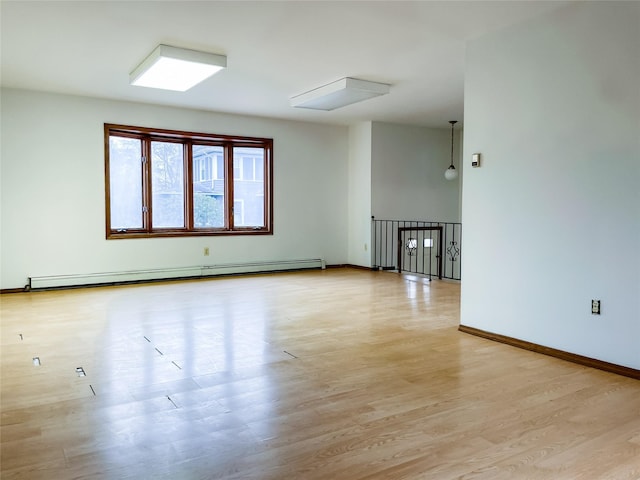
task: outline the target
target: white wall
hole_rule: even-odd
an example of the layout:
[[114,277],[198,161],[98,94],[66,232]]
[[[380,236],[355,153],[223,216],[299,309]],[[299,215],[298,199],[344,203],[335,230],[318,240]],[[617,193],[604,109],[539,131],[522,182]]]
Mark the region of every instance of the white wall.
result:
[[371,163],[372,133],[371,122],[363,122],[349,127],[349,196],[348,200],[349,224],[349,235],[348,264],[371,267]]
[[[435,129],[378,122],[363,122],[349,128],[349,264],[371,266],[371,214],[378,219],[409,220],[431,220],[457,222],[460,217],[460,178],[450,183],[444,177],[444,173],[450,162],[451,143],[450,130]],[[460,172],[460,132],[456,131],[454,137],[454,161]]]
[[[461,324],[629,367],[640,368],[640,59],[640,3],[581,2],[523,24],[473,41],[468,45],[465,87],[465,117],[463,206],[464,242]],[[473,152],[483,153],[483,167],[474,170],[468,165]],[[602,316],[590,315],[590,299],[602,300]]]
[[[420,127],[374,122],[372,129],[372,213],[377,219],[430,220],[446,222],[459,222],[459,194],[461,175],[454,181],[447,181],[444,177],[444,173],[450,163],[451,147],[451,136],[450,129],[429,129]],[[454,134],[454,165],[460,167],[459,130]]]
[[[341,264],[347,261],[347,222],[348,128],[221,114],[199,111],[17,90],[2,89],[1,160],[2,177],[1,256],[1,289],[18,288],[26,285],[28,276],[87,273],[214,264],[255,260],[273,260],[323,258],[330,264]],[[103,127],[104,122],[191,131],[274,138],[274,236],[255,236],[170,238],[105,240],[104,148]],[[211,256],[203,257],[204,246],[210,246]]]

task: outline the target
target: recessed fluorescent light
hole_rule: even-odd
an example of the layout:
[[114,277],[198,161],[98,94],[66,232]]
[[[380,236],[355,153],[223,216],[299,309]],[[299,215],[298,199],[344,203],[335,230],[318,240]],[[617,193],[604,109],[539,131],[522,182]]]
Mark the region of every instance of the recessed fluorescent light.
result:
[[222,69],[226,67],[226,56],[185,49],[164,45],[159,45],[130,75],[130,84],[140,86],[178,91],[186,91]]
[[305,93],[295,96],[290,99],[291,105],[295,107],[329,111],[371,98],[389,93],[390,89],[390,85],[381,83],[362,80],[349,77],[344,78],[317,88]]

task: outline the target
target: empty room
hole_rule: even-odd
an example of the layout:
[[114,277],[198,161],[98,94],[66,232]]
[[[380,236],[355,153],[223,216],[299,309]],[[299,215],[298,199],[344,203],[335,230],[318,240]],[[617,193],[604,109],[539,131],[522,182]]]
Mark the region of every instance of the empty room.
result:
[[0,106],[0,476],[4,479],[255,479],[259,480],[640,479],[640,1],[0,1],[1,81]]

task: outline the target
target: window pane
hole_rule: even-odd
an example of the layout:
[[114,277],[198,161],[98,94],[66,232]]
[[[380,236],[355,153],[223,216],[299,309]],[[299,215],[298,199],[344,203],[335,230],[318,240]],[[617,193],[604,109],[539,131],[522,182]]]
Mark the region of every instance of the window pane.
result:
[[126,229],[138,229],[143,227],[142,204],[142,164],[141,160],[142,152],[140,139],[109,136],[109,176],[110,198],[110,226],[111,230]]
[[247,156],[243,157],[243,179],[246,180],[254,180],[254,171],[253,166],[255,162],[255,159],[251,157],[245,157]]
[[[243,227],[264,227],[264,148],[234,147],[234,172],[236,169],[236,161],[243,173],[238,176],[234,175],[234,226]],[[256,165],[255,170],[252,165]],[[248,170],[249,165],[252,167]]]
[[241,180],[242,178],[242,164],[241,159],[240,157],[236,157],[234,156],[233,166],[234,174],[234,180]]
[[255,165],[255,179],[259,181],[264,181],[264,158],[263,161],[256,161],[254,165]]
[[244,225],[244,204],[243,200],[239,200],[238,199],[234,200],[234,223],[239,226]]
[[221,228],[225,226],[224,215],[224,167],[223,160],[224,156],[223,147],[219,146],[194,145],[192,152],[194,171],[196,164],[205,165],[204,170],[212,173],[206,178],[198,178],[194,174],[193,183],[194,213],[194,227],[199,228]]
[[185,226],[184,217],[184,175],[183,148],[182,144],[153,141],[151,145],[152,209],[152,224],[154,228],[181,228]]
[[214,171],[214,178],[217,179],[224,179],[224,160],[221,146],[220,149],[221,150],[220,154],[216,156],[216,159]]

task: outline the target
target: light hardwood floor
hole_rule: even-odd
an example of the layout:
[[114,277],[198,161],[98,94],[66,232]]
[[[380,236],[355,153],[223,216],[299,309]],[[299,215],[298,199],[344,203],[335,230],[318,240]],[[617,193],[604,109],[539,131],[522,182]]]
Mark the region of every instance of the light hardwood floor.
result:
[[[554,479],[640,479],[640,381],[584,367],[458,332],[459,285],[388,273],[347,269],[221,278],[211,280],[7,295],[0,296],[2,320],[1,385],[1,475],[3,479],[300,479]],[[87,376],[76,375],[80,366]]]

